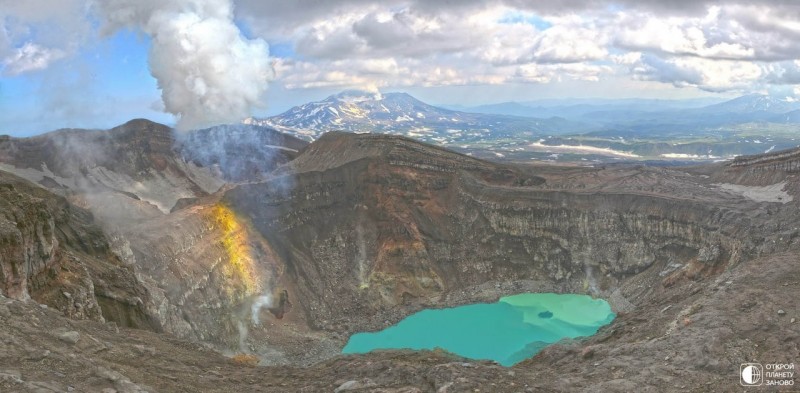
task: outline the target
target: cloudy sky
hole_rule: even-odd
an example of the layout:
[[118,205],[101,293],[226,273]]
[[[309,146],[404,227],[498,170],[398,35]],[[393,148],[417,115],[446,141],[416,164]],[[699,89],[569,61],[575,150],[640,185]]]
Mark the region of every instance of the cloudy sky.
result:
[[27,135],[62,127],[108,127],[138,116],[190,128],[252,115],[265,116],[349,88],[406,91],[430,103],[463,105],[569,97],[650,98],[732,97],[757,91],[792,97],[800,80],[800,2],[785,0],[716,1],[600,0],[382,0],[0,0],[0,133]]

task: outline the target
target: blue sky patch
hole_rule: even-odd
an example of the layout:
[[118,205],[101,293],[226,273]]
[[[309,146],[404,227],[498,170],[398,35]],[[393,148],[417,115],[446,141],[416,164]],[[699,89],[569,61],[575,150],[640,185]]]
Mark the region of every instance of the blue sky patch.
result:
[[507,13],[497,22],[506,24],[525,23],[529,24],[535,27],[539,30],[545,30],[551,28],[552,24],[538,16],[531,13],[527,13],[512,11]]

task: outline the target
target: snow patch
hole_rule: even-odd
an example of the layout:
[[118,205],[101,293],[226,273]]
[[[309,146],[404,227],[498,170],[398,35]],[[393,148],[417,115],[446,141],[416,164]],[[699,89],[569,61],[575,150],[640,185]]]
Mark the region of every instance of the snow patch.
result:
[[789,194],[785,191],[786,181],[783,182],[761,187],[757,186],[748,186],[724,183],[719,183],[715,184],[723,189],[740,195],[757,202],[771,202],[787,204],[793,200],[793,196]]
[[674,159],[700,159],[704,160],[709,159],[719,159],[719,156],[707,155],[686,154],[682,153],[668,153],[664,154],[661,154],[660,157]]
[[634,158],[639,158],[640,156],[631,152],[619,151],[608,148],[602,148],[593,146],[577,145],[578,146],[570,145],[557,145],[553,146],[549,145],[545,145],[541,142],[545,140],[540,140],[528,146],[538,149],[543,149],[547,152],[576,153],[581,154],[596,154],[621,157]]

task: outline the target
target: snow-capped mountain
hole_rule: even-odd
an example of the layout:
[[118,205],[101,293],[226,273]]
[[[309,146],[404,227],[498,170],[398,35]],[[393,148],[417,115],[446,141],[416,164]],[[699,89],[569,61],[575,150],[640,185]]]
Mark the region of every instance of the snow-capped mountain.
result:
[[543,132],[558,133],[569,128],[569,123],[561,119],[539,119],[500,115],[461,112],[436,107],[425,103],[405,93],[382,93],[350,90],[329,97],[321,101],[307,103],[293,108],[279,115],[264,119],[248,118],[244,123],[270,126],[308,140],[315,139],[325,132],[336,130],[341,131],[387,133],[404,135],[427,141],[441,144],[466,142],[490,134],[495,137],[511,134],[518,136],[522,133],[538,134]]
[[742,114],[743,113],[763,112],[775,114],[780,114],[800,110],[800,101],[793,99],[775,97],[770,95],[756,94],[746,95],[724,102],[702,108],[708,112],[725,112]]

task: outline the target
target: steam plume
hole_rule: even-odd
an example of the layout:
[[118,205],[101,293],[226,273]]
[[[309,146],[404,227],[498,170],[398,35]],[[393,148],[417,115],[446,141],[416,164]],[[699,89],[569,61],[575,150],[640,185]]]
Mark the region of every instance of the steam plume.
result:
[[149,56],[150,71],[158,83],[166,111],[178,116],[177,129],[186,130],[221,123],[238,121],[250,115],[251,108],[260,104],[263,94],[267,88],[267,82],[273,79],[274,73],[269,57],[267,44],[261,39],[250,40],[244,37],[234,23],[232,0],[98,0],[97,6],[106,23],[105,29],[109,32],[124,28],[140,30],[152,38]]
[[270,307],[272,303],[271,295],[261,295],[256,298],[251,307],[251,316],[252,320],[255,325],[260,325],[260,318],[259,316],[261,308],[266,307]]
[[585,264],[585,271],[588,288],[592,295],[598,295],[600,292],[595,278],[593,272],[593,268],[591,265]]
[[[269,308],[272,304],[272,296],[268,293],[263,295],[259,295],[252,299],[252,303],[249,310],[249,315],[253,325],[258,326],[260,325],[260,312],[262,308]],[[249,329],[245,314],[244,316],[240,315],[240,318],[236,321],[239,335],[239,347],[242,352],[248,352],[246,343],[249,335]]]

